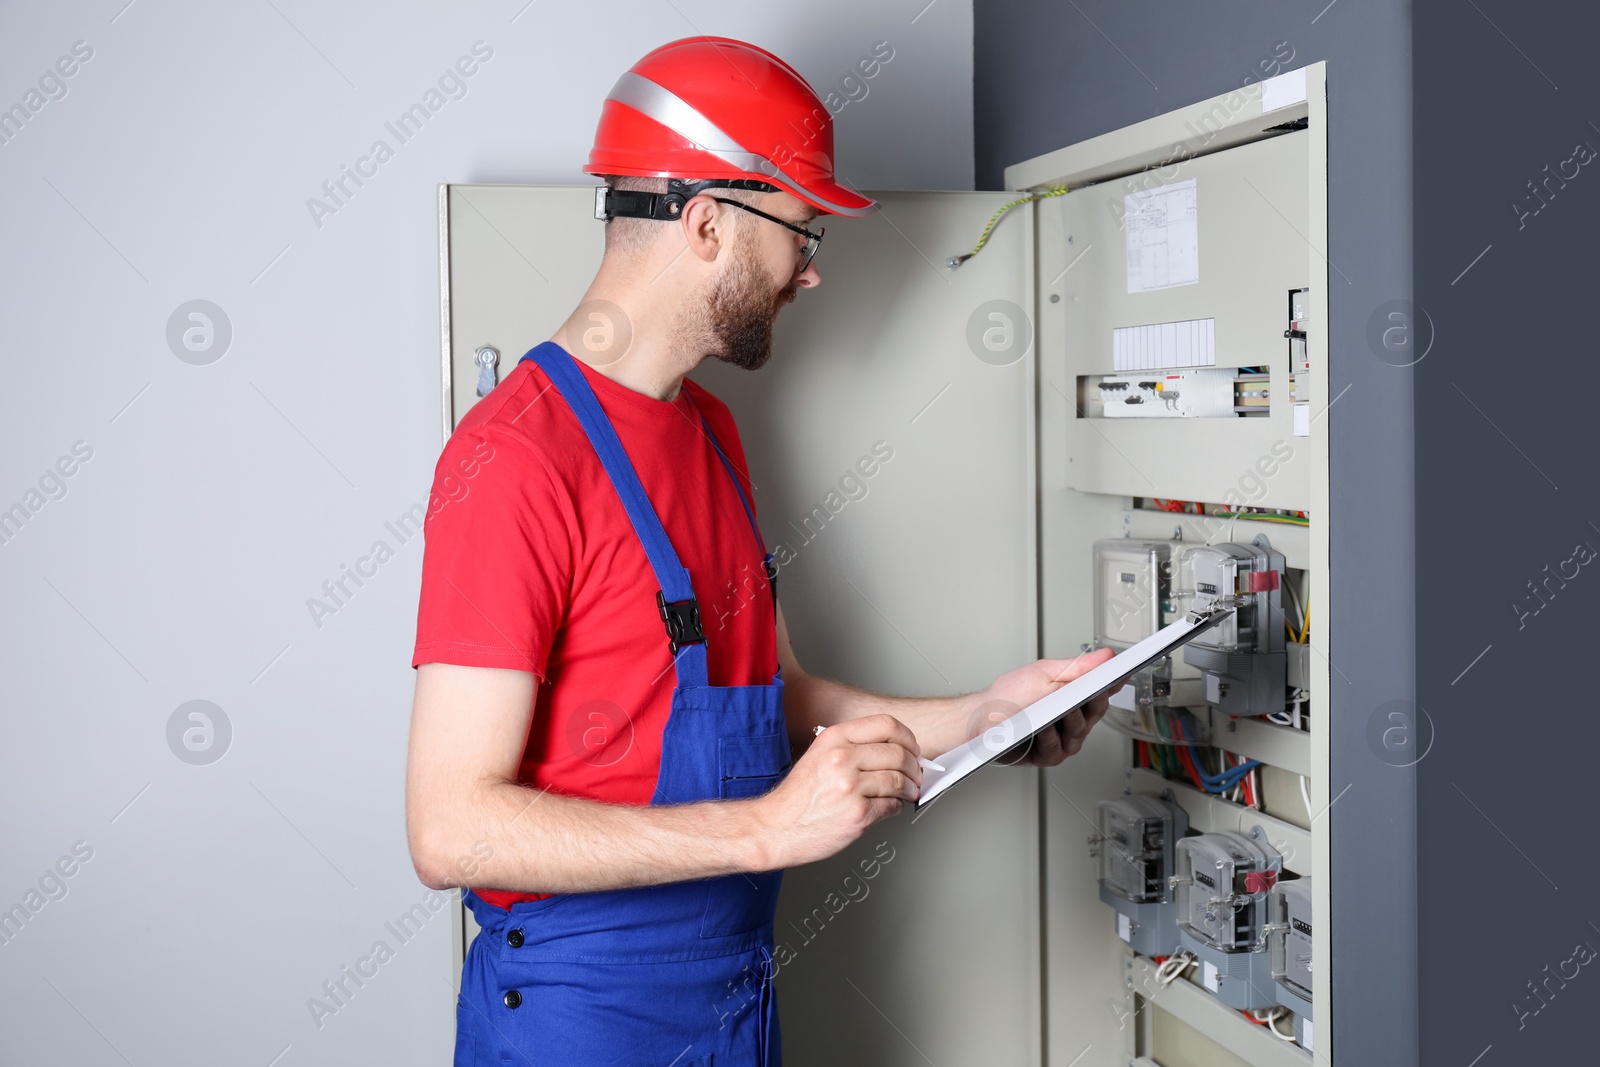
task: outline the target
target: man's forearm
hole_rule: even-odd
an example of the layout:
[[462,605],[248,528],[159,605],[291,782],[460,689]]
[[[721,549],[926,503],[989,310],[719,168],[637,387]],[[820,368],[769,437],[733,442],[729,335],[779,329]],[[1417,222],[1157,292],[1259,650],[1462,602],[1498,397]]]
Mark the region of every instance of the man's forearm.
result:
[[711,801],[680,805],[619,805],[560,795],[507,782],[489,784],[442,816],[425,850],[429,863],[422,880],[434,889],[462,886],[539,893],[597,891],[775,869],[779,862],[764,834],[755,800]]
[[978,722],[982,694],[971,694],[949,697],[897,697],[880,694],[814,675],[804,675],[795,682],[785,682],[785,716],[789,723],[792,738],[800,745],[809,744],[815,725],[826,726],[879,713],[887,713],[904,723],[915,734],[923,757],[929,758],[959,746],[977,734],[985,724]]

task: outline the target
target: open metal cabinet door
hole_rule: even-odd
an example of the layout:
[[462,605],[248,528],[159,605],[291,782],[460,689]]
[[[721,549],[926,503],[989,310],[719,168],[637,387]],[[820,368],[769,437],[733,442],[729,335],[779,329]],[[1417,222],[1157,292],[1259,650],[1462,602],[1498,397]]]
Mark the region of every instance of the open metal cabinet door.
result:
[[[953,272],[944,261],[973,247],[990,216],[1014,193],[874,192],[883,208],[866,220],[831,219],[817,266],[823,281],[779,314],[771,363],[754,374],[709,360],[691,375],[727,402],[738,418],[769,548],[788,545],[793,557],[780,569],[779,600],[798,661],[806,671],[889,694],[944,695],[981,691],[999,674],[1035,659],[1037,645],[1032,320],[1033,204],[1009,211],[981,254]],[[786,1056],[792,1064],[1038,1063],[1040,1055],[1037,771],[994,766],[926,808],[879,824],[837,858],[788,872],[779,906],[776,938],[794,953],[777,978]],[[869,479],[857,465],[893,450]],[[867,881],[862,863],[893,856]]]
[[[797,658],[806,671],[885,693],[926,696],[970,693],[1038,655],[1032,203],[1014,209],[999,223],[982,254],[953,272],[944,261],[972,248],[990,217],[1013,193],[879,192],[883,210],[866,220],[829,219],[818,288],[803,291],[778,317],[771,362],[754,374],[709,360],[691,375],[731,406],[748,457],[760,527],[780,564],[780,602]],[[778,990],[786,1059],[791,1064],[1041,1063],[1038,775],[1032,770],[992,766],[929,808],[880,823],[839,856],[787,873],[777,919]],[[557,327],[578,303],[602,256],[603,227],[593,219],[591,187],[446,186],[441,188],[446,429],[476,400],[474,352],[486,344],[499,350],[501,373]]]

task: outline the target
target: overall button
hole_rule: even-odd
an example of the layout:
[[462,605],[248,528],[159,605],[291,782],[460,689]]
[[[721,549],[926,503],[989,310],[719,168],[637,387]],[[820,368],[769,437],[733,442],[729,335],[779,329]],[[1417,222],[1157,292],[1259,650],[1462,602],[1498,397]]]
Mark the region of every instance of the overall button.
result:
[[507,942],[513,948],[519,948],[523,946],[524,942],[524,935],[520,927],[509,931],[507,935]]
[[522,999],[520,993],[514,989],[506,992],[503,999],[506,1006],[511,1009],[515,1009],[520,1006]]

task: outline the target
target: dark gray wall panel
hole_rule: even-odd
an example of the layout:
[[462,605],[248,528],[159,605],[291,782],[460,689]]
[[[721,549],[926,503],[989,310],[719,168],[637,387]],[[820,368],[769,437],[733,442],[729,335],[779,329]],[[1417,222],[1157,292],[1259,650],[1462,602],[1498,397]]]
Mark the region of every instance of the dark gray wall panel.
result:
[[1587,401],[1576,392],[1593,374],[1594,239],[1600,228],[1600,81],[1593,54],[1600,26],[1592,5],[1419,0],[1416,6],[1416,298],[1434,324],[1434,348],[1416,368],[1419,641],[1418,698],[1436,727],[1434,750],[1418,767],[1422,1061],[1427,1067],[1595,1062],[1594,1020],[1600,989],[1600,909],[1595,905],[1594,774],[1583,765],[1600,740],[1592,678],[1600,585],[1600,486]]

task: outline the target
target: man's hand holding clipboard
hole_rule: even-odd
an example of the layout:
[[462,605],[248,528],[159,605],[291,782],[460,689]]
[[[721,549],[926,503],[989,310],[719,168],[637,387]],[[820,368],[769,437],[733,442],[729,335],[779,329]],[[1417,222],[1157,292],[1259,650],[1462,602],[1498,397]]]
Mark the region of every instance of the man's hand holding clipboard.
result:
[[[1068,659],[1042,659],[1001,675],[982,696],[982,701],[973,717],[974,736],[999,726],[1021,709],[1027,707],[1113,658],[1116,651],[1105,647]],[[1109,695],[1121,685],[1113,685],[1107,692],[1081,705],[1034,734],[1028,736],[997,758],[998,762],[1014,765],[1054,766],[1077,754],[1090,731],[1109,710]]]
[[1106,713],[1109,696],[1139,671],[1173,652],[1233,614],[1234,606],[1215,603],[1205,609],[1193,611],[1117,655],[1104,648],[1070,660],[1042,660],[1001,676],[979,704],[975,735],[963,745],[932,758],[946,770],[925,773],[917,806],[920,810],[955,783],[991,761],[1019,762],[1051,767],[1077,752],[1089,730]]

